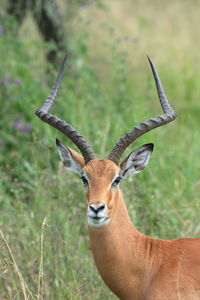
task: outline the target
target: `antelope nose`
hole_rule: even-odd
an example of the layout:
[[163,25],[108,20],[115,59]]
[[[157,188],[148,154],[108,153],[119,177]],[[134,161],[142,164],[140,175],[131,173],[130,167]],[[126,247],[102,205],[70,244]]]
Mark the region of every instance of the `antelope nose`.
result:
[[98,205],[90,203],[89,206],[90,210],[94,213],[97,214],[105,209],[105,205],[106,204],[102,203]]

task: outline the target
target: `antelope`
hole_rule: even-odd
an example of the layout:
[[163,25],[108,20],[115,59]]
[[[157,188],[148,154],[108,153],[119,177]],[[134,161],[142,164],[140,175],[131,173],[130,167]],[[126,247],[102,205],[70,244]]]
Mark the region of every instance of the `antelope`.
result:
[[96,266],[103,280],[108,287],[120,300],[191,300],[200,299],[200,238],[182,238],[171,240],[165,240],[149,237],[139,232],[133,224],[129,216],[128,211],[118,185],[129,175],[138,173],[144,169],[148,162],[154,147],[152,143],[146,144],[134,150],[120,164],[120,158],[125,149],[139,137],[148,131],[173,121],[177,116],[168,101],[163,88],[157,71],[152,61],[148,57],[155,82],[163,114],[150,119],[134,127],[118,140],[106,159],[98,159],[84,137],[68,123],[49,113],[59,89],[64,69],[66,56],[61,65],[54,85],[47,99],[35,113],[43,121],[56,128],[69,138],[79,149],[82,155],[56,140],[58,151],[65,167],[79,175],[86,190],[86,204],[89,238],[92,252]]

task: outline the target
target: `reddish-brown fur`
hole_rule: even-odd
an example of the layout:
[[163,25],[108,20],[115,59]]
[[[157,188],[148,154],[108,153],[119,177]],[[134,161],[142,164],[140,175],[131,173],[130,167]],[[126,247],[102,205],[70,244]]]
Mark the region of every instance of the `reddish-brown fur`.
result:
[[89,162],[83,169],[90,181],[90,185],[86,193],[86,199],[87,203],[99,203],[103,201],[107,204],[111,216],[111,220],[107,225],[100,227],[95,227],[89,226],[89,234],[91,247],[95,262],[101,276],[106,284],[120,299],[127,300],[195,300],[200,299],[200,239],[196,238],[186,239],[167,240],[155,239],[144,235],[137,230],[130,220],[127,209],[119,189],[110,189],[109,186],[114,175],[119,171],[119,167],[110,160],[100,160],[96,159]]

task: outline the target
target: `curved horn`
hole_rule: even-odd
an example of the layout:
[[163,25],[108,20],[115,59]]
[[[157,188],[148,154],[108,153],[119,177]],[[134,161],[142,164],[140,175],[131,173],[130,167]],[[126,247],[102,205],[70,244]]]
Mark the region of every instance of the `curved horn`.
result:
[[166,96],[163,88],[157,71],[154,65],[149,57],[148,58],[151,67],[155,82],[162,109],[164,113],[163,115],[157,116],[139,124],[138,126],[133,127],[130,131],[120,138],[120,139],[115,145],[108,156],[108,160],[109,159],[118,164],[119,161],[122,154],[127,147],[140,136],[149,131],[155,128],[163,125],[168,123],[172,121],[176,118],[176,114],[175,112],[170,105]]
[[50,93],[48,97],[45,101],[41,106],[41,107],[37,109],[36,114],[41,120],[49,124],[57,129],[63,133],[69,138],[73,141],[80,150],[83,155],[85,162],[86,163],[95,158],[95,155],[93,151],[86,141],[84,137],[69,124],[55,116],[48,113],[51,108],[53,104],[60,86],[61,81],[64,69],[64,67],[67,56],[65,56],[61,65],[58,72],[57,78]]

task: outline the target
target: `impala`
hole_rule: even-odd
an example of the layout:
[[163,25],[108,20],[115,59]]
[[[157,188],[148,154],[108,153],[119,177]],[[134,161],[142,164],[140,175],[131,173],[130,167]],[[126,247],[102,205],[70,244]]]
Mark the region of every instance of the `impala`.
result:
[[200,299],[200,238],[183,238],[172,240],[165,240],[152,238],[141,233],[137,230],[131,221],[119,187],[120,182],[129,175],[142,171],[149,161],[153,148],[153,144],[146,144],[131,152],[126,159],[119,163],[121,155],[128,146],[140,136],[153,129],[175,120],[175,113],[169,104],[156,69],[151,60],[149,59],[162,109],[164,113],[134,127],[130,131],[120,138],[109,154],[107,159],[98,159],[84,137],[66,122],[49,113],[57,94],[64,69],[65,57],[60,67],[56,81],[47,99],[35,113],[43,121],[48,123],[66,135],[80,150],[82,156],[74,150],[56,141],[59,153],[65,167],[79,174],[86,189],[86,201],[88,228],[91,247],[94,259],[99,272],[105,283],[119,299],[128,300],[191,300]]

